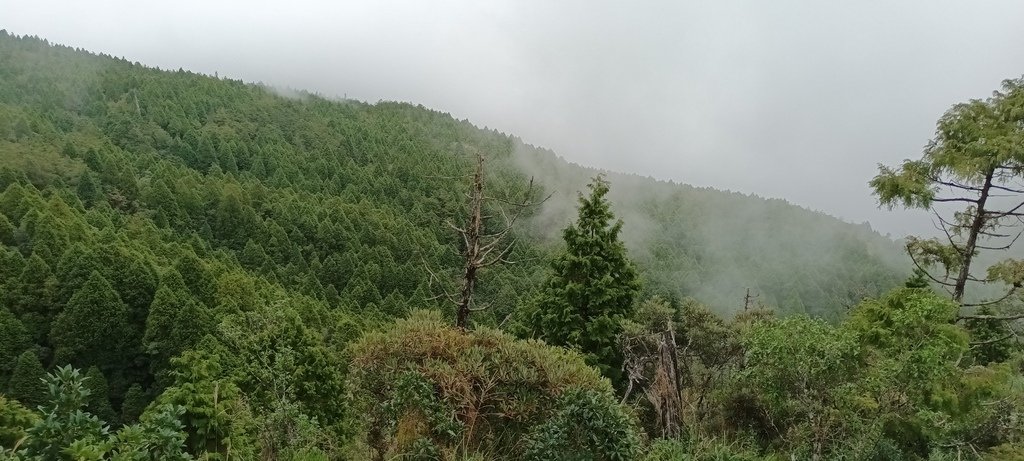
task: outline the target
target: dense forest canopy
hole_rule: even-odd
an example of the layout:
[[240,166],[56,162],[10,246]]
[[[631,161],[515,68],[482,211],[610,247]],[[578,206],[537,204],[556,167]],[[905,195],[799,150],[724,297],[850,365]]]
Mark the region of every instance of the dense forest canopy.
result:
[[[308,94],[284,96],[264,86],[183,71],[167,71],[0,31],[0,394],[0,447],[27,459],[336,459],[351,458],[482,459],[524,456],[528,459],[677,459],[705,451],[735,452],[737,456],[849,456],[856,459],[926,458],[941,446],[949,453],[1012,446],[1018,433],[1004,425],[1019,386],[1011,349],[996,358],[976,358],[950,304],[920,287],[894,291],[911,272],[898,244],[870,229],[779,201],[588,169],[505,134],[411,104],[336,100]],[[515,228],[507,260],[484,270],[468,329],[452,327],[454,311],[440,294],[456,286],[463,266],[460,237],[447,223],[464,219],[475,159],[487,161],[486,189],[496,200],[485,210],[483,228],[499,226],[503,200],[535,199]],[[971,438],[987,423],[989,439]]]

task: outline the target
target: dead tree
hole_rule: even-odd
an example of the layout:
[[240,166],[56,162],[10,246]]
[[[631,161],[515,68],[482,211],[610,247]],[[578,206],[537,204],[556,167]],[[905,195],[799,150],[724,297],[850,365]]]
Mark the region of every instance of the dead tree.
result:
[[666,330],[662,332],[658,347],[657,364],[654,379],[646,394],[657,415],[656,424],[664,438],[671,438],[678,437],[681,433],[682,425],[681,421],[682,403],[680,380],[678,374],[677,348],[674,331],[670,324]]
[[760,295],[759,294],[755,295],[751,295],[750,288],[746,288],[746,293],[744,297],[744,306],[743,311],[746,312],[753,308],[758,307],[754,305]]
[[655,415],[655,426],[662,438],[675,438],[682,434],[682,387],[679,374],[678,347],[675,338],[675,329],[670,319],[660,326],[661,331],[644,333],[640,335],[623,337],[621,342],[624,358],[623,366],[629,380],[621,402],[626,404],[636,385],[649,381],[643,392]]
[[[442,294],[434,298],[442,297],[456,306],[456,327],[463,329],[467,329],[469,317],[472,312],[484,310],[489,306],[476,306],[474,296],[481,270],[499,264],[515,264],[508,257],[517,241],[511,232],[524,211],[540,204],[547,200],[531,201],[534,191],[534,182],[532,177],[521,200],[512,201],[496,197],[486,196],[485,191],[484,157],[478,153],[476,167],[472,179],[472,183],[468,195],[468,218],[463,228],[450,221],[446,224],[462,237],[462,249],[461,253],[463,264],[458,293],[454,295],[444,288],[444,283],[438,275],[431,270],[431,282],[441,285]],[[487,231],[485,222],[496,216],[486,214],[485,208],[495,208],[504,222],[498,231]]]

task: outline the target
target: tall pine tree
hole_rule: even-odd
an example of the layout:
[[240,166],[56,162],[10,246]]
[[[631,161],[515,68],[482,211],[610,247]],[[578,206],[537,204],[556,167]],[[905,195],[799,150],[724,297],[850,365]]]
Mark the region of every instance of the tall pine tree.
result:
[[552,272],[535,300],[526,322],[533,336],[543,339],[550,344],[577,347],[584,353],[589,363],[597,367],[614,382],[620,381],[621,369],[621,354],[617,346],[617,337],[621,330],[621,321],[628,316],[640,287],[637,272],[627,256],[625,247],[619,238],[623,223],[615,218],[606,197],[610,185],[599,175],[588,187],[591,194],[579,198],[578,220],[563,231],[566,248],[552,263]]

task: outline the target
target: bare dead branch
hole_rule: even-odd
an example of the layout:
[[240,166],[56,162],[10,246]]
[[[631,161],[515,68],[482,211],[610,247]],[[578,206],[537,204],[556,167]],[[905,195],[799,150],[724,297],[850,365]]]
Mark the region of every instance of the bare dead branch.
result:
[[1018,313],[1020,314],[1004,315],[994,315],[972,314],[962,315],[958,316],[958,321],[971,319],[978,320],[991,320],[1010,321],[1015,320],[1024,319],[1024,313]]
[[965,303],[961,305],[964,307],[979,307],[992,305],[997,304],[1007,299],[1012,295],[1013,295],[1017,288],[1016,286],[1013,286],[1001,297],[995,300],[977,303]]
[[[503,198],[491,197],[485,194],[484,165],[484,156],[476,154],[476,169],[471,176],[472,180],[469,190],[465,195],[468,202],[468,218],[464,226],[459,226],[449,221],[445,221],[448,226],[462,237],[463,248],[459,251],[463,260],[461,287],[457,296],[453,296],[445,290],[445,297],[457,305],[456,326],[463,329],[467,328],[469,313],[487,309],[490,305],[476,306],[473,296],[481,270],[499,264],[515,264],[507,259],[516,243],[514,238],[508,241],[515,225],[525,211],[546,201],[551,195],[538,202],[529,200],[534,194],[534,178],[530,179],[522,200],[514,201]],[[493,232],[486,232],[486,221],[494,218],[493,214],[485,213],[484,208],[488,202],[499,203],[491,209],[497,210],[505,224],[500,230]],[[439,277],[427,268],[431,275],[431,282],[440,281]],[[511,207],[514,211],[510,213],[501,204]]]
[[977,199],[962,198],[956,197],[958,198],[941,198],[937,197],[930,200],[933,202],[958,202],[977,203]]
[[976,245],[976,248],[980,249],[995,250],[1008,250],[1019,238],[1024,233],[1024,229],[1013,238],[1011,242],[1004,246],[996,247],[992,247],[981,245]]
[[1002,337],[988,340],[973,342],[968,343],[972,349],[978,346],[996,343],[1004,341],[1010,339],[1016,338],[1017,336],[1014,332],[1009,334]]

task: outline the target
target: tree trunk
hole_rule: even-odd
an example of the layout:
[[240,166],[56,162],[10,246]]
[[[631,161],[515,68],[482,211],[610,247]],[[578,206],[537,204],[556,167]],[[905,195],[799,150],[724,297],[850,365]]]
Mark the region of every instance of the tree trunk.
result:
[[481,238],[483,197],[483,157],[479,155],[470,197],[470,219],[464,233],[464,242],[466,246],[463,254],[465,263],[464,268],[463,283],[460,293],[458,303],[456,324],[458,328],[465,329],[468,325],[468,318],[471,311],[471,301],[477,278],[477,271],[481,263]]
[[962,265],[955,284],[952,296],[952,300],[958,303],[962,303],[965,287],[970,275],[970,267],[976,248],[978,238],[987,220],[985,207],[992,184],[994,170],[990,170],[987,174],[977,202],[974,218],[971,224],[967,241],[962,251]]
[[657,421],[656,425],[662,437],[667,438],[675,438],[681,434],[681,415],[682,403],[676,353],[676,343],[671,325],[663,332],[658,351],[658,361],[654,379],[647,392],[647,396],[657,414]]

